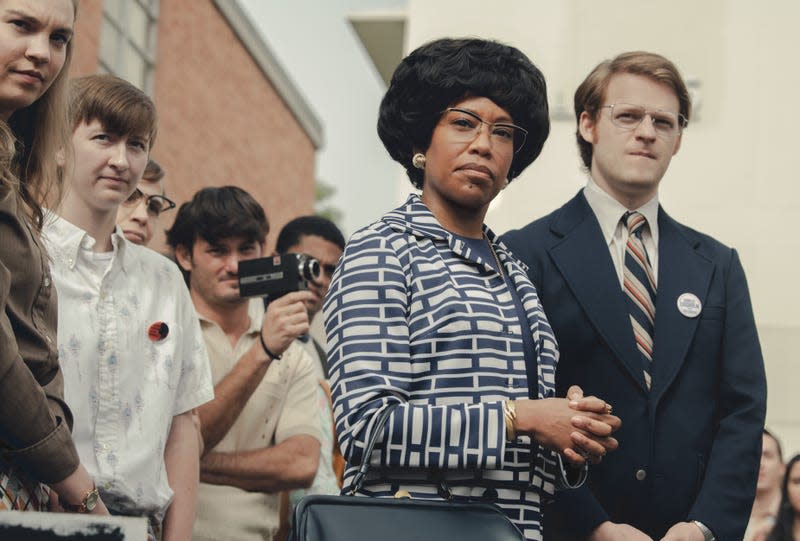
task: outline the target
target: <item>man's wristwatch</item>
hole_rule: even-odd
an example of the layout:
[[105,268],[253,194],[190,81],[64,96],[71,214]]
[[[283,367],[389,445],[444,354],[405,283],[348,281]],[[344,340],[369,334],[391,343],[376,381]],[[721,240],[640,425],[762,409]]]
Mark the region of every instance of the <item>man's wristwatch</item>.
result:
[[701,522],[694,519],[693,523],[699,528],[702,533],[704,537],[704,541],[715,541],[715,537],[712,531]]
[[90,513],[95,509],[100,497],[99,492],[94,483],[93,483],[92,488],[86,491],[80,503],[76,505],[65,502],[61,502],[61,506],[67,511],[75,513]]

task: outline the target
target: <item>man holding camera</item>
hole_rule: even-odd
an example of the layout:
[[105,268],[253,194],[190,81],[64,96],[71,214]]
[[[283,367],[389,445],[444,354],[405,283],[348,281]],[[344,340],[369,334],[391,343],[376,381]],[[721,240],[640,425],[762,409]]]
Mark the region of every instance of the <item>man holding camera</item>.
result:
[[[320,266],[320,277],[309,284],[309,290],[314,297],[306,303],[310,323],[320,311],[334,272],[345,247],[345,240],[343,234],[333,222],[321,216],[301,216],[290,221],[280,230],[276,243],[276,250],[279,254],[290,253],[309,255],[318,261]],[[319,379],[327,379],[328,375],[326,350],[314,338],[309,335],[301,338],[310,356],[319,363],[314,366],[320,368]]]
[[307,291],[291,292],[271,302],[265,313],[249,310],[250,300],[239,295],[238,262],[262,257],[268,225],[263,209],[249,194],[239,188],[229,187],[201,189],[191,201],[181,206],[173,226],[167,233],[167,240],[175,251],[176,260],[186,275],[208,351],[215,388],[215,399],[199,409],[206,452],[201,461],[201,480],[193,540],[239,541],[271,539],[278,527],[279,490],[310,486],[317,470],[320,453],[319,419],[316,406],[316,382],[311,361],[294,339],[308,332],[309,323],[305,303],[313,296]]

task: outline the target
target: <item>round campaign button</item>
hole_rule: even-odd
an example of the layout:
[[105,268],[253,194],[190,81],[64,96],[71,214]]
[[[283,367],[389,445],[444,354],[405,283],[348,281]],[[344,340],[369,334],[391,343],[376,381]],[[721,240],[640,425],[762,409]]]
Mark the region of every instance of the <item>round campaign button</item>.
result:
[[150,325],[148,328],[147,334],[151,341],[155,342],[163,340],[168,336],[169,330],[168,326],[165,322],[157,321]]
[[702,308],[702,304],[698,297],[692,293],[687,292],[680,295],[677,300],[677,306],[680,313],[687,318],[696,318],[701,312]]

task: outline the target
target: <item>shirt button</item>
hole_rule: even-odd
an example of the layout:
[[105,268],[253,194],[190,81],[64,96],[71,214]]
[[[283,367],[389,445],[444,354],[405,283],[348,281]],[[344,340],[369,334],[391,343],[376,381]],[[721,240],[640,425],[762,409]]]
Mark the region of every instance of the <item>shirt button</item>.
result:
[[50,287],[51,283],[50,279],[49,277],[45,277],[43,281],[43,284],[45,288]]
[[647,475],[647,473],[645,469],[640,469],[635,472],[635,477],[638,481],[642,481],[646,479]]

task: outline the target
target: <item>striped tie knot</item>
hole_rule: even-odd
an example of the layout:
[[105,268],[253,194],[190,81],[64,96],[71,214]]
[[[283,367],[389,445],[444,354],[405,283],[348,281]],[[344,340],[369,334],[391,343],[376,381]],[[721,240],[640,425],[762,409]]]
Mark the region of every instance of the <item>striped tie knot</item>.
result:
[[646,221],[645,217],[641,213],[634,211],[628,211],[623,216],[623,221],[628,231],[629,235],[635,235],[641,238],[642,228],[645,225]]

